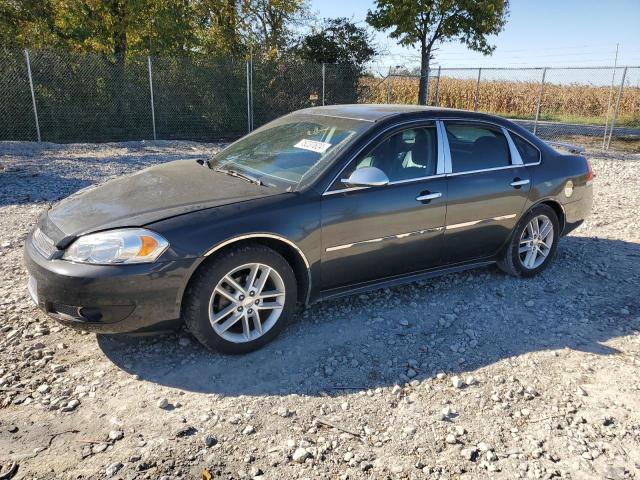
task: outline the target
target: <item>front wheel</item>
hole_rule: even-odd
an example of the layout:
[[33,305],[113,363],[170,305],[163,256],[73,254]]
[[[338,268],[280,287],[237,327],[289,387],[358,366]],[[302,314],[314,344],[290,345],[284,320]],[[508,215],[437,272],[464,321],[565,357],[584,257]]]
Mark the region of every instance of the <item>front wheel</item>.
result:
[[555,256],[560,232],[558,219],[556,213],[550,206],[540,205],[531,210],[519,223],[515,230],[502,258],[498,262],[499,268],[511,275],[519,277],[530,277],[536,275],[547,267]]
[[297,285],[295,275],[290,265],[278,252],[261,245],[248,245],[229,250],[197,272],[187,291],[183,313],[185,323],[190,332],[203,344],[209,348],[227,353],[244,353],[258,349],[273,339],[285,326],[294,312],[297,298]]

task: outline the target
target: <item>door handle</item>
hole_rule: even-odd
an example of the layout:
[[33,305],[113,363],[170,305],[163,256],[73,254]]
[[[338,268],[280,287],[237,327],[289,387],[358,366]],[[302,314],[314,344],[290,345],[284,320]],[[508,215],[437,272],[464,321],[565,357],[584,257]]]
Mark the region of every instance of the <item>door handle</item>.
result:
[[428,193],[422,194],[416,197],[416,201],[422,202],[427,201],[433,200],[434,199],[439,198],[443,195],[442,194],[441,192],[435,192],[431,193]]
[[528,179],[522,179],[516,178],[509,184],[513,187],[515,187],[517,188],[521,186],[526,185],[530,183],[530,180]]

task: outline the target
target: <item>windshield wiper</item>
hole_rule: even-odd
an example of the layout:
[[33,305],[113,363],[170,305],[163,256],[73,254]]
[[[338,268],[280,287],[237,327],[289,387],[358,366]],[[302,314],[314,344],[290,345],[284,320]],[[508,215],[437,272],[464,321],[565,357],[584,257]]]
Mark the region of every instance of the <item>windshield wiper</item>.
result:
[[214,169],[214,171],[227,174],[231,176],[244,179],[252,183],[262,186],[265,184],[261,180],[246,173],[231,169],[224,169],[219,167]]

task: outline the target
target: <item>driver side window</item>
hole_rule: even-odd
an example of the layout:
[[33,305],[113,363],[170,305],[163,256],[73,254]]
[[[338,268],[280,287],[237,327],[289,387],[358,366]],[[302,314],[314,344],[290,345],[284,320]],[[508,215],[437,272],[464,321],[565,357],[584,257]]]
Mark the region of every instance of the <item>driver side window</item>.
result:
[[435,124],[403,130],[386,137],[352,161],[350,165],[345,169],[331,187],[330,190],[342,189],[346,187],[341,180],[347,178],[357,169],[368,167],[376,167],[383,171],[392,182],[422,178],[435,175],[437,163],[437,132]]

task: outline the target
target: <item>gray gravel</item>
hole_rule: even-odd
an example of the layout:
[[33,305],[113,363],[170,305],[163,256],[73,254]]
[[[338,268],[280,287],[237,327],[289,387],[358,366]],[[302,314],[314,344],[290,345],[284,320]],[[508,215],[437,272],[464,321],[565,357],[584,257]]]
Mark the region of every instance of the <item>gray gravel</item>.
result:
[[73,332],[46,318],[30,304],[21,256],[25,235],[47,205],[89,184],[103,181],[157,163],[182,158],[204,158],[219,146],[182,142],[125,143],[92,145],[62,145],[0,142],[0,463],[4,472],[14,461],[19,465],[15,478],[201,478],[204,468],[215,478],[437,478],[517,478],[628,479],[640,477],[640,154],[589,153],[596,174],[594,212],[585,225],[561,241],[555,264],[536,279],[514,280],[491,267],[319,304],[307,309],[279,339],[259,352],[233,358],[205,351],[185,333],[158,337],[109,337]]

